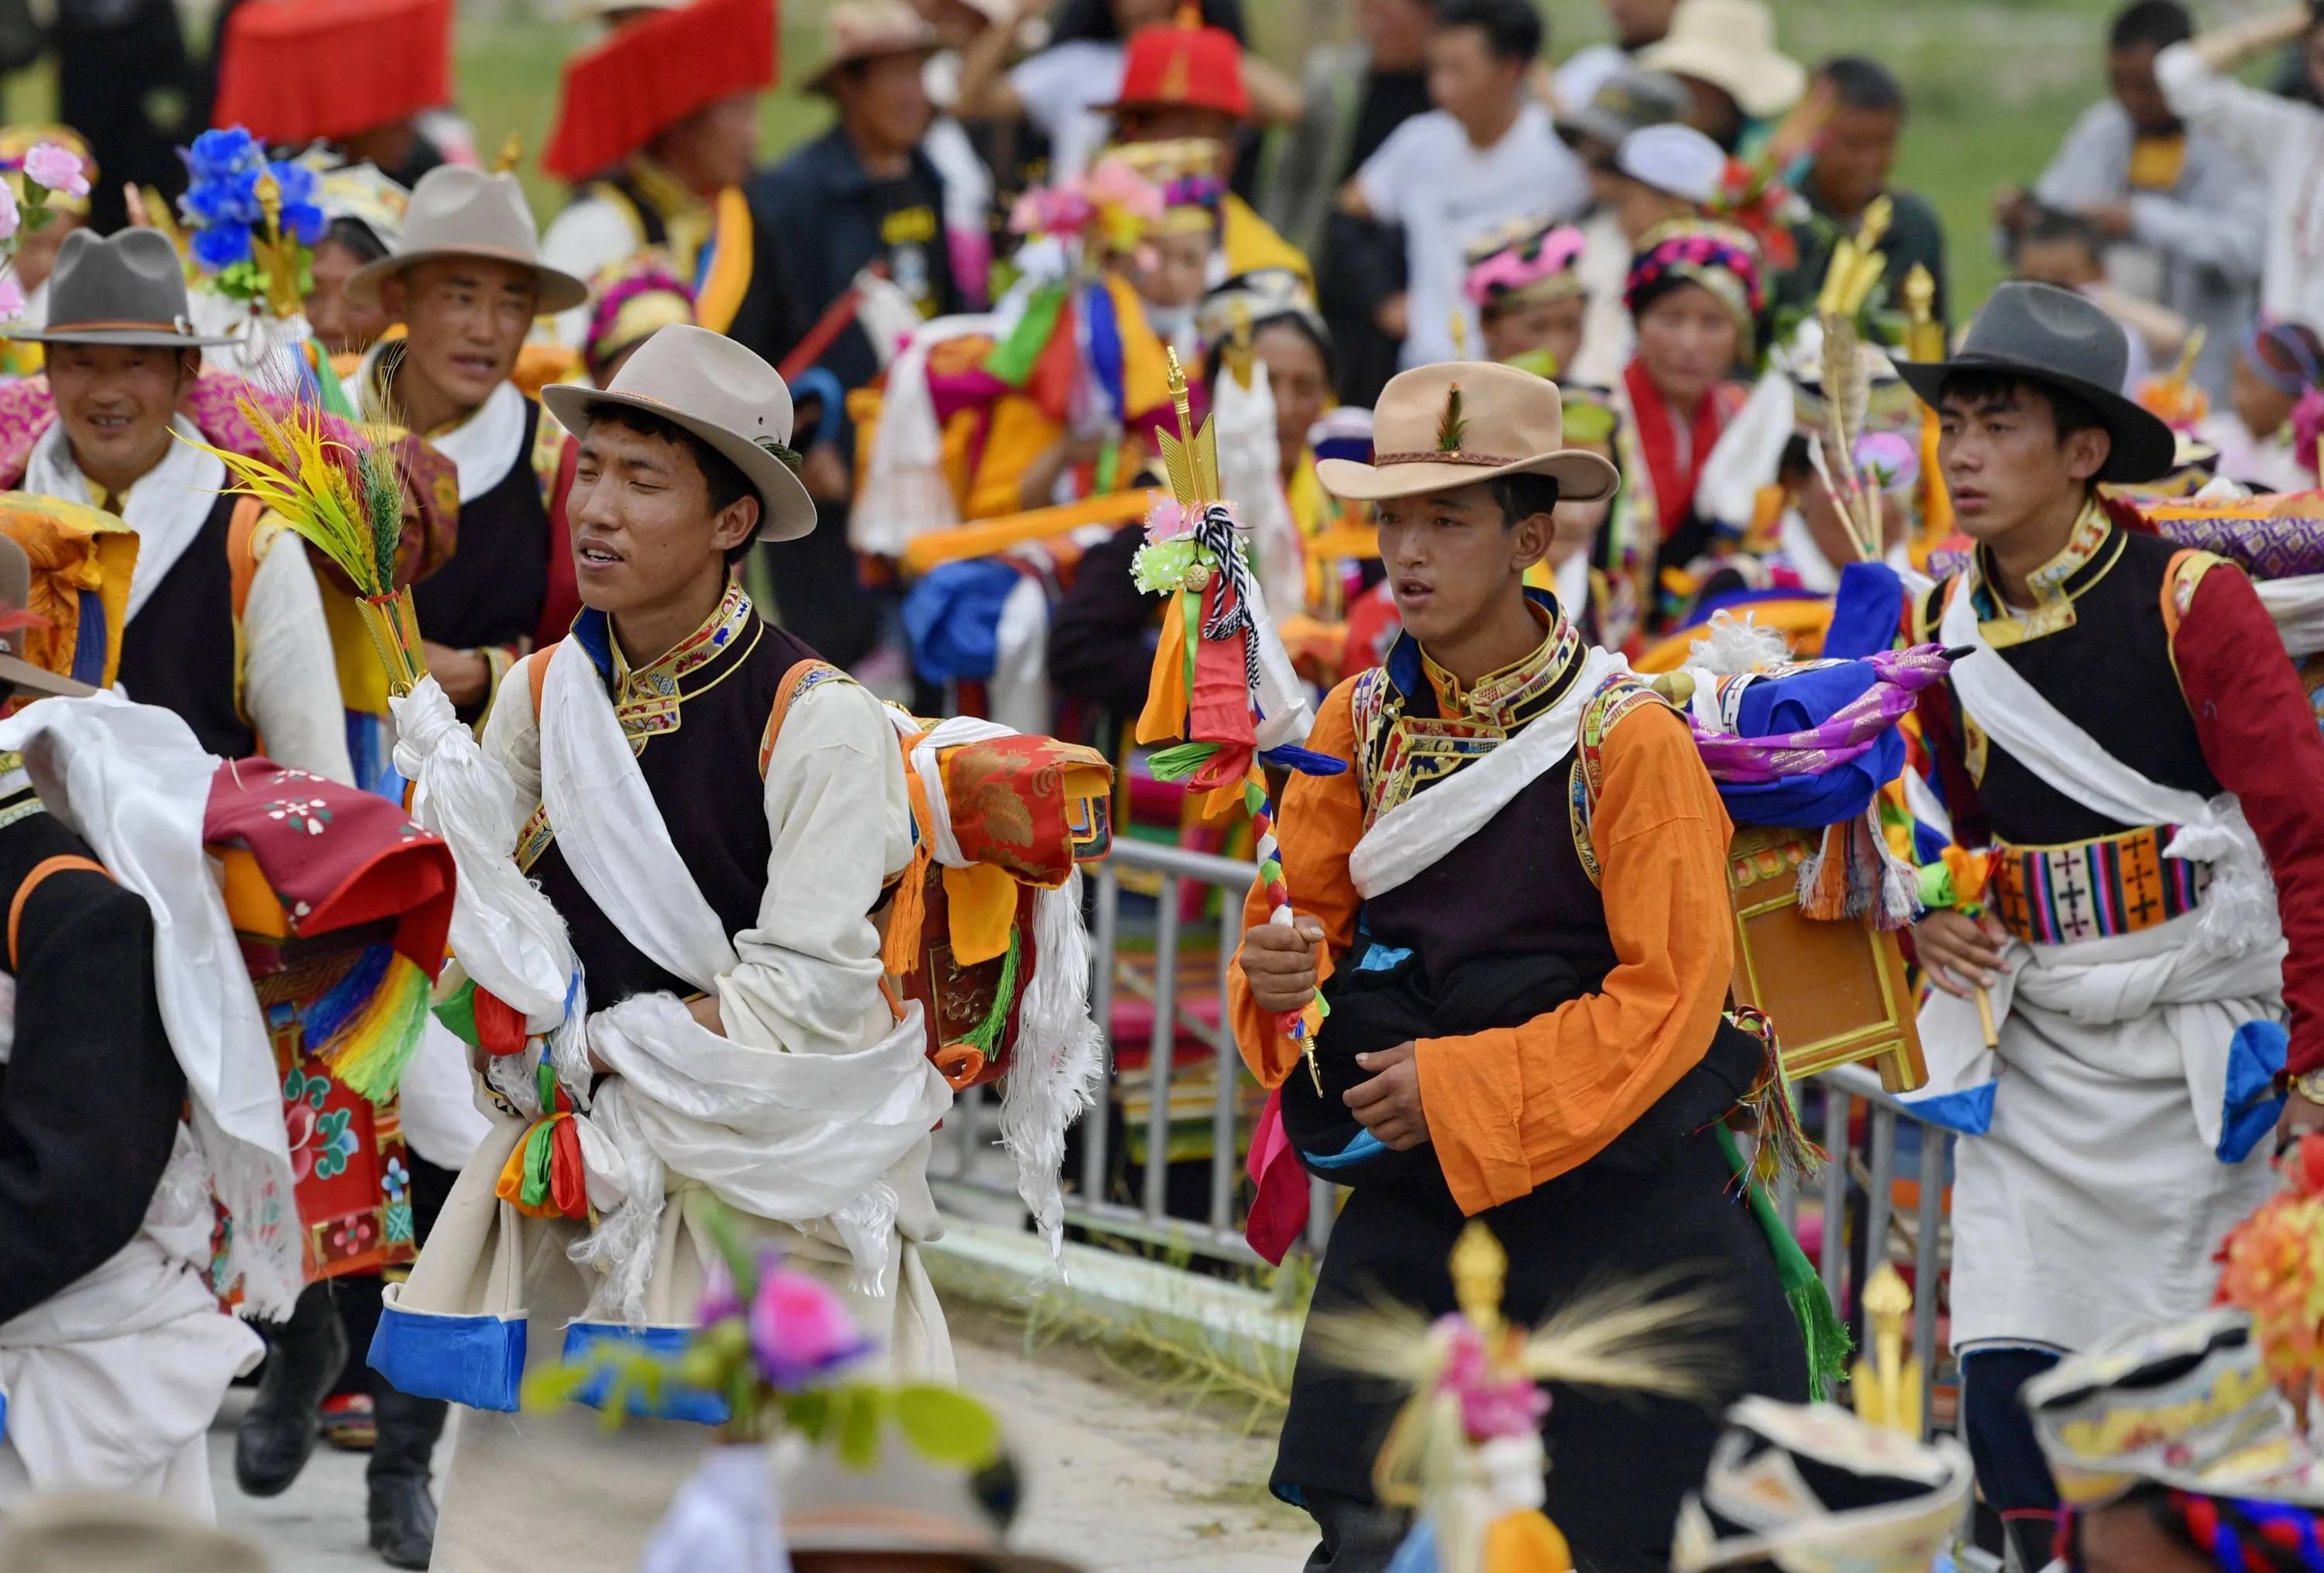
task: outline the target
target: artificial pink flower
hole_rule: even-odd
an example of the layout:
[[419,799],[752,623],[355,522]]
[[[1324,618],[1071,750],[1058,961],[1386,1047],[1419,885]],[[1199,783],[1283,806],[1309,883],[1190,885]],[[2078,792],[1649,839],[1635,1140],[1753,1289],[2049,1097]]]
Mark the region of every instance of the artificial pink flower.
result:
[[23,166],[26,178],[50,190],[62,192],[73,197],[87,197],[90,190],[84,162],[78,156],[59,144],[44,142],[34,145],[25,156]]
[[20,212],[13,189],[5,181],[0,181],[0,243],[4,243],[17,235],[21,222]]
[[1858,468],[1870,479],[1876,490],[1887,492],[1899,492],[1910,486],[1919,475],[1919,455],[1916,446],[1895,432],[1876,431],[1863,434],[1857,441],[1853,456]]
[[861,1357],[872,1348],[856,1330],[839,1296],[817,1279],[770,1265],[763,1274],[747,1317],[753,1356],[762,1377],[778,1391],[794,1391],[826,1370]]
[[1465,1317],[1455,1314],[1442,1319],[1437,1327],[1449,1344],[1446,1366],[1438,1379],[1438,1390],[1453,1394],[1460,1400],[1465,1433],[1473,1441],[1526,1435],[1536,1431],[1549,1408],[1549,1397],[1536,1384],[1520,1373],[1496,1374],[1488,1357],[1480,1333]]
[[723,1260],[710,1262],[706,1267],[704,1289],[697,1311],[697,1321],[704,1327],[713,1326],[722,1321],[742,1319],[745,1310],[732,1275]]

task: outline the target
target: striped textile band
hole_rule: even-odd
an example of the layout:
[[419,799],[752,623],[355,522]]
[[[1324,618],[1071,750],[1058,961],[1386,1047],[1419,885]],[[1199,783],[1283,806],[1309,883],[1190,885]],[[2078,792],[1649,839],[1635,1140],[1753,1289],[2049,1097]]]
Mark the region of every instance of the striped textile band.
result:
[[2030,943],[2056,944],[2140,933],[2195,909],[2209,879],[2207,867],[2163,855],[2177,827],[2145,827],[2115,836],[2061,847],[2024,848],[2003,844],[1996,847],[1990,881],[1996,916],[2008,933]]

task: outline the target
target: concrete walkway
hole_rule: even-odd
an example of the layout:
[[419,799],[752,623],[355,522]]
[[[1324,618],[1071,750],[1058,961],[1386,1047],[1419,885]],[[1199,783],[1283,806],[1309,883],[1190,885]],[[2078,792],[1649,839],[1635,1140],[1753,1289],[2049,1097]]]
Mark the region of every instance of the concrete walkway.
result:
[[[954,1323],[963,1382],[1001,1413],[1028,1482],[1017,1539],[1022,1546],[1111,1573],[1203,1568],[1204,1573],[1284,1573],[1298,1568],[1314,1541],[1309,1520],[1268,1497],[1263,1485],[1272,1453],[1272,1433],[1246,1438],[1233,1419],[1198,1412],[1105,1370],[1090,1353],[1068,1345],[1029,1354],[1019,1333],[1002,1322],[966,1311]],[[364,1548],[363,1457],[323,1449],[288,1494],[264,1501],[244,1497],[232,1482],[232,1427],[247,1399],[237,1390],[211,1437],[211,1452],[221,1520],[264,1544],[278,1573],[369,1573],[383,1567]],[[438,1473],[452,1453],[449,1438],[438,1457]]]

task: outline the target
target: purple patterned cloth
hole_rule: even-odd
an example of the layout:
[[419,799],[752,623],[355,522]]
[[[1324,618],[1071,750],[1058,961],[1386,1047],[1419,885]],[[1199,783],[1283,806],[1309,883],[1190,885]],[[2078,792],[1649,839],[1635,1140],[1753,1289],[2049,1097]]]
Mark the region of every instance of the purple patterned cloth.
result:
[[2206,517],[2155,520],[2155,529],[2163,538],[2182,547],[2208,550],[2239,565],[2252,578],[2266,580],[2324,574],[2324,512],[2263,518]]
[[1748,737],[1710,730],[1690,714],[1690,723],[1698,750],[1714,780],[1721,784],[1755,785],[1816,776],[1858,760],[1916,704],[1920,691],[1946,676],[1950,665],[1940,646],[1929,643],[1898,652],[1878,651],[1863,661],[1874,669],[1870,685],[1813,727],[1780,735]]

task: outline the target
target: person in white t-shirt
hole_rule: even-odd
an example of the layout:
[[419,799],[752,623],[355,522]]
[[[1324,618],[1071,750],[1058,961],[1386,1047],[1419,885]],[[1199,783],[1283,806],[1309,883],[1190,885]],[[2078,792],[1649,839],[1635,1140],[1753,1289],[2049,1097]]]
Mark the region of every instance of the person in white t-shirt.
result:
[[1406,236],[1406,290],[1380,303],[1377,317],[1384,332],[1401,340],[1400,365],[1409,368],[1457,357],[1454,319],[1470,347],[1478,346],[1479,326],[1462,292],[1466,248],[1472,240],[1529,215],[1561,223],[1581,212],[1590,196],[1585,171],[1554,131],[1548,109],[1526,93],[1526,77],[1544,45],[1544,25],[1528,0],[1443,0],[1430,50],[1429,87],[1437,109],[1403,123],[1358,171],[1341,196],[1344,211],[1403,225]]
[[1587,106],[1601,87],[1631,67],[1637,53],[1660,41],[1667,33],[1677,0],[1603,0],[1603,5],[1616,35],[1616,41],[1593,43],[1578,50],[1557,68],[1554,79],[1554,98],[1559,112],[1564,113]]

